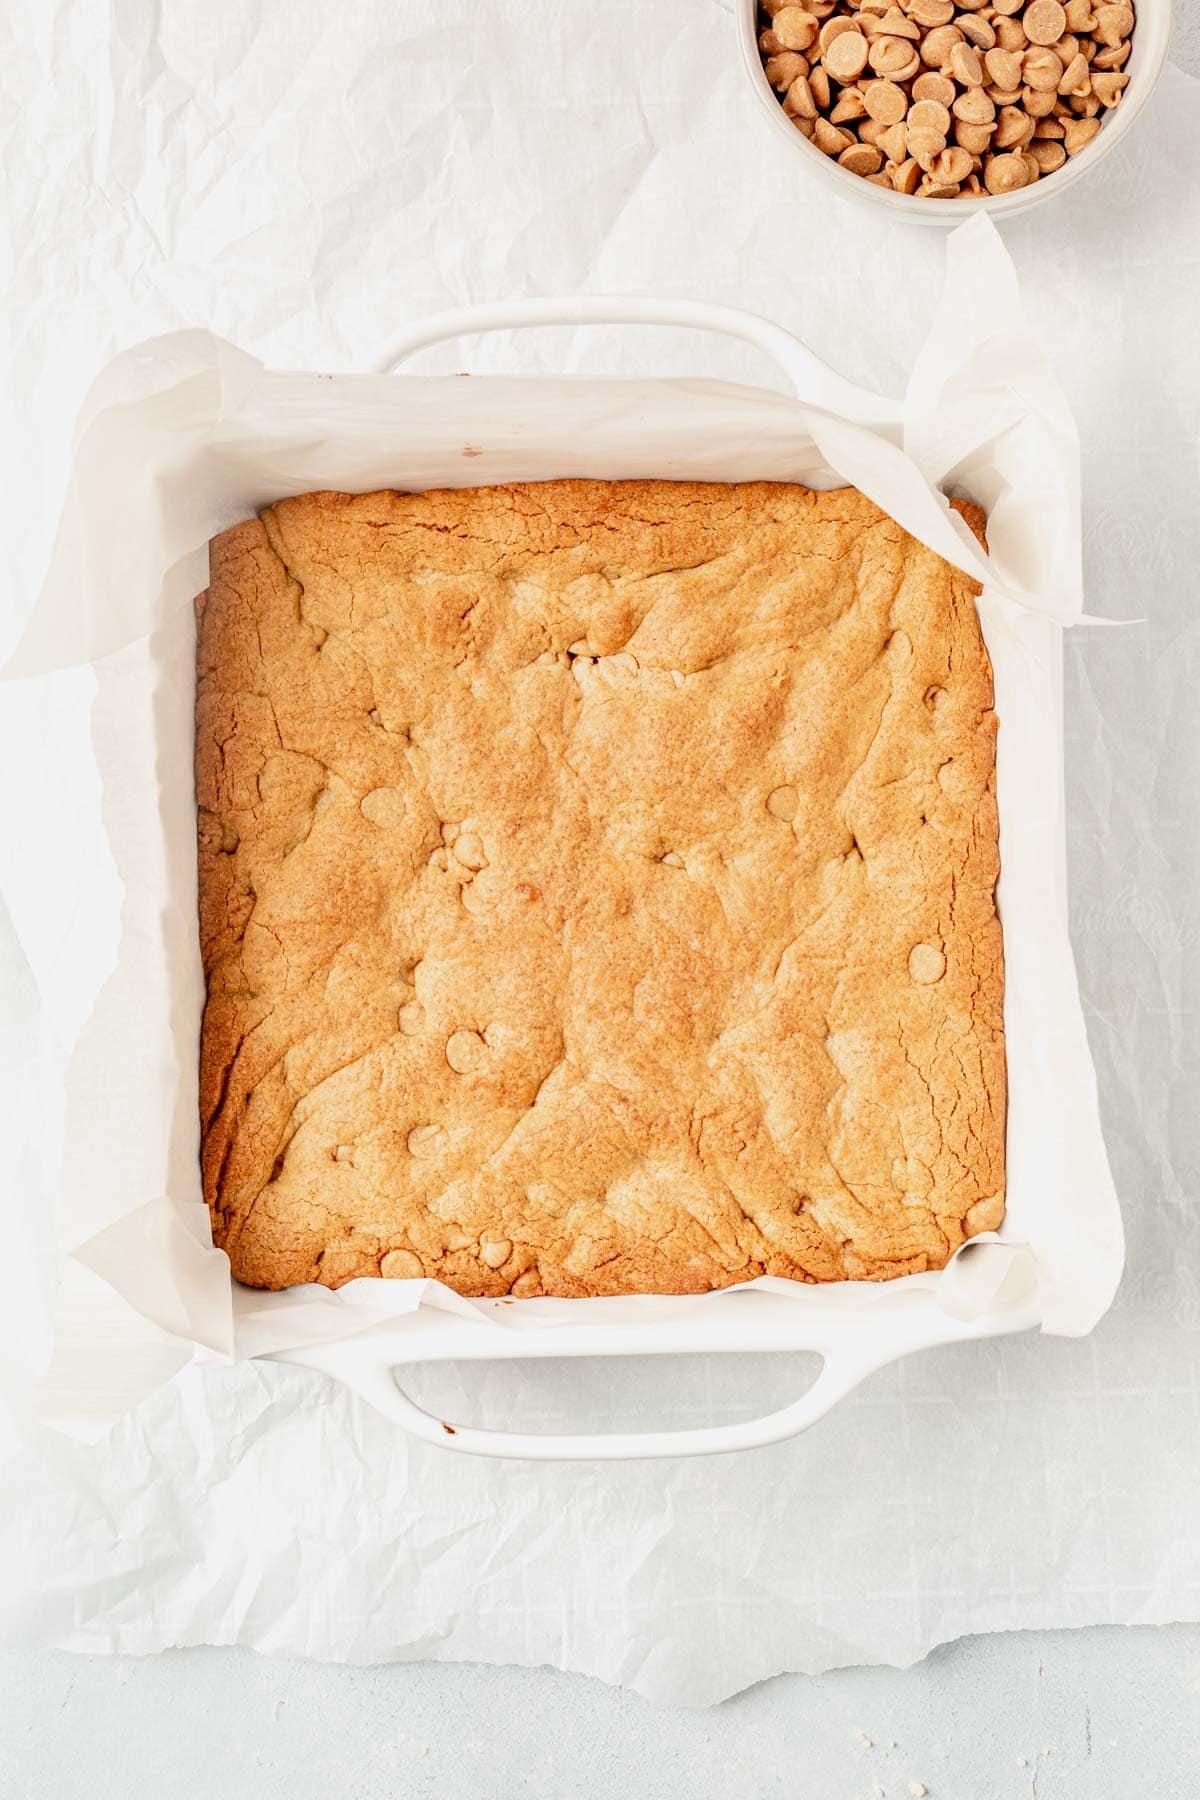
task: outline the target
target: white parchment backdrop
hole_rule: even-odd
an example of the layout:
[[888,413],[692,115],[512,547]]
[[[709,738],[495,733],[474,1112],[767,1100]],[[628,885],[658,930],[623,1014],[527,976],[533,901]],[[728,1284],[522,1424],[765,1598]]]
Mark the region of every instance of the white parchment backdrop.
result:
[[[1146,621],[1121,633],[1079,629],[1066,642],[1072,925],[1111,1155],[1128,1231],[1127,1275],[1115,1308],[1090,1340],[1024,1338],[920,1357],[876,1376],[809,1439],[742,1459],[600,1468],[489,1466],[425,1451],[308,1375],[273,1367],[183,1372],[98,1444],[47,1433],[4,1470],[0,1498],[0,1614],[12,1639],[134,1651],[205,1640],[352,1659],[426,1657],[553,1663],[696,1704],[783,1669],[911,1658],[969,1629],[1200,1618],[1200,1137],[1196,1126],[1197,828],[1200,520],[1196,503],[1200,188],[1194,152],[1195,84],[1170,71],[1150,115],[1095,183],[1007,230],[1031,316],[1051,343],[1083,440],[1088,610]],[[940,238],[836,206],[806,183],[743,93],[728,8],[690,0],[416,5],[114,0],[88,9],[50,0],[0,29],[9,95],[5,173],[20,206],[11,229],[4,481],[8,569],[0,651],[13,639],[49,550],[79,398],[111,353],[156,331],[206,324],[275,365],[348,370],[377,363],[400,319],[503,293],[646,290],[745,304],[779,319],[850,376],[895,391],[927,326],[941,276]],[[30,968],[0,918],[0,1034],[34,1046],[25,1086],[7,1094],[14,1150],[3,1175],[36,1206],[46,1186],[34,1125],[52,1103],[54,1065],[92,1002],[97,950],[116,941],[114,905],[57,888],[15,924],[37,951]],[[727,1417],[794,1391],[787,1359],[647,1363],[623,1367],[535,1371],[521,1390],[520,1422],[557,1428],[578,1415],[581,1379],[597,1426],[654,1405],[674,1424]],[[770,376],[750,352],[646,334],[546,334],[471,348],[472,367]],[[0,876],[33,854],[46,819],[22,812],[19,766],[46,733],[86,733],[87,676],[63,676],[53,691],[8,687],[0,715],[4,784]],[[72,1297],[98,1387],[119,1396],[124,1361],[145,1347],[99,1289]],[[514,1393],[505,1372],[426,1375],[422,1393],[501,1422]],[[21,1342],[45,1278],[17,1230],[0,1335]],[[92,832],[90,795],[64,790],[55,822],[66,835]],[[343,1489],[361,1523],[353,1542],[338,1527]]]

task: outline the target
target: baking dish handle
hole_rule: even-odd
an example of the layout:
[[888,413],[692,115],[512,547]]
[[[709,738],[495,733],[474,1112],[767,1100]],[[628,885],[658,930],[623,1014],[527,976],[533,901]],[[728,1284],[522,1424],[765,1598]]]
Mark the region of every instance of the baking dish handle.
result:
[[876,426],[902,423],[903,406],[848,381],[817,357],[806,345],[771,320],[741,309],[698,301],[646,296],[575,296],[552,298],[524,298],[482,303],[440,313],[402,330],[380,370],[388,374],[417,352],[458,336],[534,326],[649,325],[706,330],[752,344],[769,356],[786,376],[797,398],[860,423]]
[[532,1460],[612,1460],[701,1456],[765,1447],[800,1434],[825,1416],[839,1400],[872,1372],[910,1350],[928,1346],[928,1336],[916,1341],[841,1345],[823,1352],[822,1370],[804,1395],[785,1407],[758,1418],[707,1427],[644,1432],[546,1434],[502,1431],[453,1423],[423,1409],[399,1387],[397,1367],[387,1348],[367,1334],[287,1353],[279,1359],[315,1368],[338,1379],[389,1419],[413,1435],[439,1447],[475,1455]]

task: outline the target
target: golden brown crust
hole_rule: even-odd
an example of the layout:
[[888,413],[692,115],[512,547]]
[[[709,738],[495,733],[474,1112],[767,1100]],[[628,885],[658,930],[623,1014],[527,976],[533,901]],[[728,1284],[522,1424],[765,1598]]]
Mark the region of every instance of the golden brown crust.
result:
[[997,1224],[1002,1210],[1005,1085],[991,674],[974,609],[974,586],[852,489],[819,494],[786,485],[563,482],[429,494],[309,495],[283,502],[215,540],[199,615],[197,731],[201,943],[208,990],[200,1065],[204,1182],[215,1230],[241,1280],[257,1286],[427,1273],[468,1294],[695,1292],[770,1273],[811,1281],[892,1276],[941,1266],[965,1235]]

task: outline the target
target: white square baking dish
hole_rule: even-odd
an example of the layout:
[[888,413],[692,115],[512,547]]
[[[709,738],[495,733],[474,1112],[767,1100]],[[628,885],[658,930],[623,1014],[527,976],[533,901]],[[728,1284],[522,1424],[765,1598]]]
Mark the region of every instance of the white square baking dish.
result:
[[[868,1373],[913,1350],[1036,1327],[1072,1335],[1090,1329],[1109,1302],[1121,1269],[1121,1236],[1066,930],[1061,739],[1061,632],[1078,603],[1060,584],[1063,548],[1077,539],[1070,446],[1013,382],[997,407],[983,368],[944,382],[934,407],[887,402],[842,380],[777,325],[727,309],[670,300],[526,301],[450,314],[405,334],[389,364],[458,333],[543,323],[651,323],[732,333],[773,355],[798,397],[710,382],[275,375],[207,334],[188,334],[129,352],[102,381],[85,416],[60,553],[13,672],[89,661],[99,683],[94,724],[110,847],[127,893],[117,971],[72,1063],[77,1100],[104,1064],[104,1104],[75,1105],[66,1251],[113,1284],[138,1311],[209,1358],[268,1356],[332,1374],[413,1433],[448,1448],[497,1456],[591,1458],[704,1454],[768,1444],[807,1428]],[[270,1295],[236,1287],[209,1240],[196,1163],[195,1058],[202,988],[196,944],[191,768],[192,594],[204,585],[208,538],[265,502],[311,489],[446,486],[580,476],[796,480],[824,487],[851,479],[925,541],[986,581],[980,612],[995,674],[1010,1100],[1008,1214],[999,1232],[972,1241],[942,1274],[813,1287],[767,1278],[746,1288],[687,1298],[467,1301],[432,1282],[359,1281],[336,1292],[312,1286]],[[395,1369],[422,1361],[805,1349],[825,1359],[817,1381],[793,1404],[762,1419],[686,1431],[553,1437],[486,1430],[427,1415],[396,1384]],[[937,462],[992,515],[990,566],[936,493]],[[134,466],[151,476],[114,516],[112,469]]]

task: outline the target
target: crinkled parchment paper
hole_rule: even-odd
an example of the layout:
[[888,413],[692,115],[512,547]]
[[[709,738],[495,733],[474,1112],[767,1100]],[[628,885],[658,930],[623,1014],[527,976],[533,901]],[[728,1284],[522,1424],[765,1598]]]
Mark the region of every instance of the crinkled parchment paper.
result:
[[[95,747],[117,739],[152,759],[186,752],[190,693],[147,673],[175,669],[193,578],[185,559],[165,572],[169,606],[146,641],[157,597],[126,589],[86,654],[102,667],[8,681],[0,691],[6,829],[0,836],[0,1047],[12,1124],[4,1210],[10,1274],[0,1340],[12,1448],[0,1493],[0,1594],[10,1637],[98,1651],[217,1641],[343,1659],[426,1657],[557,1663],[683,1702],[706,1702],[780,1669],[912,1658],[965,1630],[1200,1616],[1197,1413],[1200,1290],[1195,1203],[1196,787],[1197,353],[1192,325],[1200,196],[1190,149],[1195,87],[1174,73],[1106,176],[1008,231],[1024,307],[982,237],[931,331],[945,254],[939,237],[837,207],[811,189],[748,103],[726,9],[607,7],[448,9],[444,20],[413,4],[239,9],[236,23],[188,0],[153,13],[118,0],[105,19],[55,1],[3,46],[24,103],[9,146],[9,175],[30,198],[15,232],[7,478],[12,575],[3,644],[17,643],[50,555],[81,396],[110,356],[158,332],[210,327],[270,366],[352,371],[378,365],[399,320],[500,293],[647,289],[747,305],[785,323],[849,376],[894,393],[915,367],[913,452],[929,474],[970,480],[952,414],[928,404],[942,381],[960,393],[979,342],[1007,345],[992,416],[1032,377],[1024,405],[1061,426],[1051,367],[1081,430],[1087,611],[1144,621],[1118,632],[1075,625],[1064,645],[1071,928],[1129,1252],[1117,1303],[1087,1339],[1032,1335],[928,1353],[877,1374],[808,1438],[740,1459],[599,1467],[481,1464],[423,1449],[313,1374],[221,1359],[150,1323],[77,1260],[56,1289],[51,1207],[59,1246],[86,1244],[133,1209],[121,1172],[146,1168],[117,1073],[180,999],[170,983],[122,992],[117,950],[134,934],[194,957],[181,920],[164,922],[162,823],[125,817]],[[764,1357],[427,1370],[413,1391],[446,1411],[529,1428],[713,1422],[792,1398],[797,1359]],[[756,355],[683,334],[626,331],[488,341],[426,360],[424,367],[772,377]],[[161,1268],[209,1279],[201,1217],[186,1248],[154,1190],[143,1191],[146,1269],[166,1324],[175,1323]],[[112,525],[114,541],[196,495],[130,457]],[[179,1069],[150,1068],[140,1105],[174,1106]],[[1063,616],[1075,606],[1069,559],[1040,597]],[[83,1157],[108,1107],[113,1158]],[[90,1131],[63,1121],[67,1077]],[[85,631],[67,583],[60,629]],[[223,373],[234,387],[253,370],[231,352]],[[1071,496],[1045,492],[1048,521]]]

